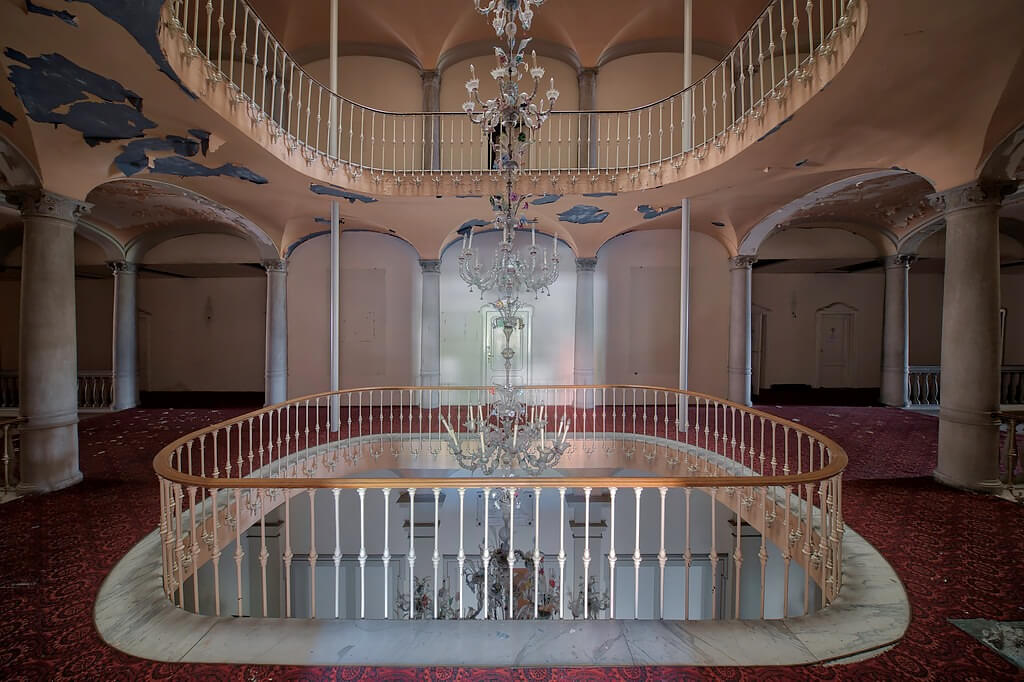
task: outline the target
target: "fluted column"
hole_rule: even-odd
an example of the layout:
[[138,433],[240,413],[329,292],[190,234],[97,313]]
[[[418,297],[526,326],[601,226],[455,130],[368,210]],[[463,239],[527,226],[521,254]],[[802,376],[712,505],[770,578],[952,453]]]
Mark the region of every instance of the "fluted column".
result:
[[978,490],[993,490],[997,485],[997,451],[999,443],[999,423],[993,414],[999,409],[1000,351],[999,324],[1000,289],[998,211],[1003,188],[995,184],[973,183],[947,191],[937,197],[945,212],[946,234],[941,350],[941,375],[938,465],[934,473],[936,480],[954,486]]
[[420,386],[435,386],[440,384],[440,273],[441,261],[432,259],[420,259],[422,277],[422,292]]
[[127,409],[137,406],[139,402],[138,386],[137,337],[137,265],[126,260],[109,263],[114,275],[113,354],[112,362],[114,379],[114,409],[119,410]]
[[752,266],[756,259],[752,256],[741,255],[730,259],[731,283],[729,361],[728,370],[728,399],[735,402],[746,405],[751,405],[751,310]]
[[[423,93],[423,111],[430,113],[440,112],[440,73],[435,70],[423,70],[421,74]],[[439,116],[432,116],[430,129],[426,131],[427,137],[424,141],[424,165],[425,169],[440,170],[440,120]]]
[[884,405],[902,407],[908,405],[908,369],[909,347],[908,322],[908,282],[909,268],[916,256],[908,254],[899,254],[885,259],[885,280],[883,334],[883,354],[880,398]]
[[20,208],[24,226],[22,257],[20,313],[19,412],[27,420],[22,433],[21,474],[20,488],[26,492],[45,492],[70,486],[81,480],[78,455],[77,349],[76,344],[74,231],[77,219],[90,208],[89,204],[48,192],[36,191],[8,193],[8,198]]
[[597,258],[576,258],[576,287],[573,383],[577,385],[590,385],[594,383],[594,278]]
[[267,274],[265,365],[265,404],[269,405],[284,402],[287,398],[288,354],[287,295],[287,261],[283,259],[264,260],[263,264]]
[[[588,114],[586,125],[581,126],[580,134],[581,138],[578,150],[580,168],[596,167],[597,163],[598,125],[597,116]],[[584,112],[596,109],[596,93],[598,69],[594,67],[589,68],[583,68],[578,72],[579,110]]]

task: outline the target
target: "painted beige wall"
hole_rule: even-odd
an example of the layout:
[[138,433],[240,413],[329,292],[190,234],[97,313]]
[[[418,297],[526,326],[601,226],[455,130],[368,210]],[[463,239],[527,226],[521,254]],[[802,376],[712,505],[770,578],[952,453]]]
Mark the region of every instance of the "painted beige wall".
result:
[[[341,262],[341,387],[346,388],[386,385],[412,385],[416,383],[419,350],[420,270],[414,250],[398,238],[371,232],[344,231],[340,240]],[[329,238],[323,235],[308,241],[297,248],[289,258],[288,287],[289,370],[288,395],[294,397],[329,390]]]
[[[595,312],[597,375],[600,382],[678,386],[679,270],[679,232],[674,230],[652,230],[627,234],[611,240],[598,252],[598,268],[595,283],[597,302]],[[728,340],[729,277],[726,250],[711,237],[695,232],[691,237],[691,291],[695,294],[691,300],[689,385],[692,390],[719,395],[725,395]]]
[[196,234],[171,239],[158,244],[145,253],[141,261],[146,264],[218,263],[252,263],[261,261],[258,248],[250,239],[226,234]]
[[[462,111],[462,105],[468,99],[465,84],[470,78],[470,65],[474,63],[480,83],[480,98],[484,100],[494,97],[498,88],[489,73],[496,65],[495,55],[491,52],[456,62],[445,68],[441,75],[440,102],[442,111]],[[538,90],[541,96],[550,86],[550,79],[555,78],[555,86],[560,94],[555,110],[578,110],[579,94],[576,71],[573,66],[556,59],[538,56],[538,63],[546,72]],[[524,87],[528,84],[532,89],[532,83],[527,76],[522,83]]]
[[[344,97],[359,104],[384,111],[399,112],[417,112],[422,110],[422,87],[419,71],[410,64],[389,58],[370,56],[345,56],[339,58],[339,89]],[[303,67],[309,74],[326,86],[329,82],[329,59],[325,58],[307,64]]]
[[852,387],[876,387],[880,385],[880,375],[884,281],[882,271],[851,274],[813,274],[759,273],[754,269],[752,292],[753,303],[768,309],[764,356],[764,386],[781,383],[815,385],[817,380],[817,311],[834,303],[843,303],[856,309],[852,350],[853,375]]
[[875,246],[863,238],[846,230],[831,228],[798,229],[794,228],[779,231],[772,234],[758,250],[757,255],[759,259],[832,258],[862,258],[866,259],[879,258],[880,254]]
[[141,351],[149,357],[148,377],[141,379],[141,386],[153,391],[264,391],[264,377],[266,276],[258,274],[254,277],[210,278],[187,278],[141,277],[138,286],[138,308],[149,317],[148,353]]

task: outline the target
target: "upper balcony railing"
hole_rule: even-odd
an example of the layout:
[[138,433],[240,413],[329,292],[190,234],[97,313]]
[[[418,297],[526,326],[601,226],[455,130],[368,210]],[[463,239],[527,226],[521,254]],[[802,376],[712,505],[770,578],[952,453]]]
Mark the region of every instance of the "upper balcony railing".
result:
[[[835,600],[842,584],[842,475],[847,455],[835,442],[795,422],[701,394],[638,386],[554,386],[523,389],[528,406],[546,406],[549,438],[559,424],[567,424],[570,447],[557,468],[542,476],[476,477],[458,467],[448,445],[457,436],[464,451],[476,447],[477,434],[467,433],[469,409],[495,400],[491,387],[397,387],[360,389],[300,398],[258,410],[184,436],[165,447],[154,459],[161,499],[160,531],[165,595],[179,607],[201,614],[274,617],[450,618],[775,618],[806,614]],[[331,433],[327,416],[332,397],[341,404],[340,430]]]
[[[253,122],[265,125],[272,141],[283,139],[289,152],[299,152],[308,164],[321,163],[330,173],[342,168],[352,179],[368,174],[376,181],[422,183],[426,176],[438,182],[447,174],[479,183],[486,176],[496,176],[491,140],[461,112],[393,113],[361,105],[331,91],[297,64],[245,0],[170,0],[168,24],[185,38],[184,55],[205,60],[207,81],[227,83],[233,103],[244,105]],[[762,119],[770,102],[785,98],[793,82],[810,81],[818,60],[829,60],[835,52],[835,41],[853,26],[858,0],[773,0],[720,63],[686,89],[649,105],[623,111],[556,111],[540,131],[527,131],[531,144],[525,170],[529,179],[566,176],[570,183],[630,178],[635,185],[644,169],[656,177],[666,163],[678,170],[687,158],[704,159],[712,148],[723,149],[730,135],[741,133],[750,121]],[[330,129],[337,127],[337,150],[330,146]]]

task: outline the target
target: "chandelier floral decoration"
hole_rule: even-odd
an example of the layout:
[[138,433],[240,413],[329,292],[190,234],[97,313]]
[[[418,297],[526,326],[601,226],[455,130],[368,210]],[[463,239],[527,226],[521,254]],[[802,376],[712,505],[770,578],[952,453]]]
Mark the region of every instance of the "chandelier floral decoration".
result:
[[[557,235],[552,238],[551,254],[537,246],[535,223],[520,212],[528,208],[529,196],[513,191],[529,147],[527,130],[537,130],[545,123],[559,95],[553,80],[543,97],[537,97],[545,70],[537,64],[536,53],[532,53],[532,67],[527,65],[525,52],[531,38],[516,41],[520,24],[524,31],[532,25],[533,9],[545,0],[473,0],[479,13],[490,16],[497,36],[505,39],[506,47],[495,47],[496,67],[490,72],[499,89],[496,97],[483,101],[479,95],[479,82],[473,65],[466,87],[469,98],[462,107],[472,122],[481,126],[486,138],[492,141],[495,169],[503,174],[506,191],[489,199],[495,216],[493,223],[502,236],[488,266],[481,262],[479,251],[473,247],[473,227],[464,232],[458,270],[461,278],[482,296],[490,291],[496,294],[492,304],[498,315],[494,325],[504,333],[503,357],[505,369],[505,382],[491,390],[494,400],[471,408],[463,432],[442,417],[455,458],[461,467],[491,475],[495,470],[539,472],[556,465],[567,448],[568,419],[564,417],[550,430],[545,406],[527,405],[520,390],[511,384],[512,363],[515,353],[511,346],[512,333],[523,328],[521,294],[547,294],[558,277]],[[521,251],[514,247],[516,233],[530,229],[530,245]],[[533,87],[520,87],[528,75]]]

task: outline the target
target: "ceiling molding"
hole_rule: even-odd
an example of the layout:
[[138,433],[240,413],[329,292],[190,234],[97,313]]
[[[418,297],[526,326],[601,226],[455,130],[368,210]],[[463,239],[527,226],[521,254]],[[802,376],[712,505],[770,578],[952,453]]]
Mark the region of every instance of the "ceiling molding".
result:
[[[493,55],[496,44],[493,40],[480,40],[459,44],[447,50],[438,58],[435,70],[442,73],[450,66],[461,61],[476,57]],[[528,47],[529,50],[535,50],[539,56],[554,59],[569,64],[578,74],[583,67],[578,55],[571,47],[541,39],[532,39]]]

